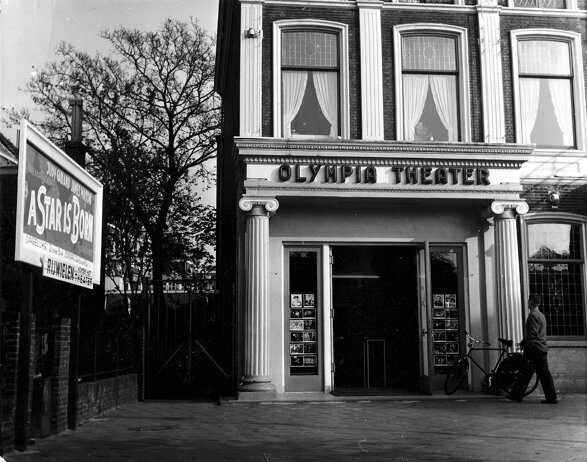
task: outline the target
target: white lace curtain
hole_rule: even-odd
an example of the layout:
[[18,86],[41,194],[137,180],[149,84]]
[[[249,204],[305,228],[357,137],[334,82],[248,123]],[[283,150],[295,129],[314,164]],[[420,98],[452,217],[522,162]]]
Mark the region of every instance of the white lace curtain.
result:
[[283,73],[283,127],[285,137],[291,137],[291,123],[297,114],[301,106],[306,89],[308,73],[304,71],[289,71]]
[[[299,112],[307,87],[308,71],[288,71],[283,73],[283,128],[285,137],[292,137],[291,124]],[[336,137],[338,133],[338,88],[337,81],[338,75],[333,72],[313,72],[313,81],[319,105],[324,116],[330,124],[330,137]]]
[[404,136],[407,141],[414,141],[415,128],[422,116],[429,88],[431,89],[436,109],[441,120],[448,133],[448,141],[458,141],[458,116],[456,104],[457,99],[456,90],[453,76],[435,75],[403,75],[403,81],[404,103]]
[[338,99],[337,74],[332,72],[313,72],[313,80],[316,91],[318,102],[323,114],[330,124],[331,127],[329,136],[333,138],[337,136],[338,132]]
[[[548,85],[556,119],[563,136],[563,146],[572,146],[574,141],[573,136],[573,124],[570,89],[568,80],[562,79],[548,79]],[[520,97],[522,133],[522,143],[532,143],[531,138],[532,131],[536,122],[539,107],[540,97],[540,80],[532,78],[520,79]]]
[[573,128],[573,122],[571,102],[571,95],[569,83],[567,80],[552,79],[548,82],[553,105],[556,118],[563,135],[563,146],[572,146],[574,143]]

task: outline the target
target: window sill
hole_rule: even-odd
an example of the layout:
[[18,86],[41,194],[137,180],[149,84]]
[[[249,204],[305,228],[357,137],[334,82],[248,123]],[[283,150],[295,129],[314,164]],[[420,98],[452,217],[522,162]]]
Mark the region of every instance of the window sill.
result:
[[557,348],[572,347],[587,348],[587,340],[547,340],[549,348]]
[[538,157],[536,156],[545,157],[551,157],[555,156],[564,157],[583,157],[587,156],[587,151],[575,149],[545,149],[535,148],[532,154],[532,157]]
[[287,139],[300,140],[333,140],[337,139],[337,138],[326,135],[303,135],[298,134],[294,135],[291,135],[285,138]]

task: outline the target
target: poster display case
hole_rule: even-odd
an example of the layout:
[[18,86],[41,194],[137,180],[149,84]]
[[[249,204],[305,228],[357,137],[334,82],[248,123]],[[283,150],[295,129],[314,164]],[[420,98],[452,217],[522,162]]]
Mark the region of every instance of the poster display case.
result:
[[463,248],[459,246],[439,246],[431,249],[432,322],[432,353],[434,372],[438,374],[445,374],[459,357],[465,347],[463,337],[465,317],[463,312],[464,304],[463,279]]
[[289,298],[290,299],[289,314],[289,347],[291,372],[296,373],[315,373],[318,365],[317,334],[317,310],[315,293],[292,293]]
[[447,365],[453,364],[455,359],[459,357],[459,321],[457,305],[457,298],[456,294],[433,294],[433,342],[434,364],[435,368],[442,369],[438,372],[443,372]]

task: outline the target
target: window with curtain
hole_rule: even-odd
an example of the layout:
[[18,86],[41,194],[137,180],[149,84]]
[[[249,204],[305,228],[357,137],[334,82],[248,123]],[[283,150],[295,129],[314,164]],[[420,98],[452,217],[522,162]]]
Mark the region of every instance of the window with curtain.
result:
[[438,35],[403,35],[402,40],[402,56],[403,124],[404,140],[409,141],[460,141],[459,100],[458,81],[459,75],[457,49],[457,38]]
[[551,336],[585,338],[584,280],[583,227],[582,223],[530,222],[527,226],[527,238],[529,293],[541,296],[542,302],[541,310],[545,315],[547,322],[547,334]]
[[573,98],[573,70],[572,66],[570,44],[562,41],[542,39],[529,39],[517,41],[519,84],[519,116],[521,124],[520,142],[536,144],[538,148],[572,148],[576,146]]
[[281,66],[282,90],[282,131],[285,137],[336,138],[339,134],[339,38],[337,33],[307,30],[297,30],[293,31],[284,31],[282,35]]

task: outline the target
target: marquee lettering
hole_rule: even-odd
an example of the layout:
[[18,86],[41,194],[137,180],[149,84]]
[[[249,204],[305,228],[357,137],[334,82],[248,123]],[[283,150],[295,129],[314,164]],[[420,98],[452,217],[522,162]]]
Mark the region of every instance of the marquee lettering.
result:
[[[460,184],[469,186],[490,184],[488,169],[469,167],[438,167],[424,166],[420,167],[408,166],[391,166],[390,171],[391,183],[405,185],[455,185]],[[308,165],[310,175],[302,175],[302,165],[296,163],[293,167],[288,164],[281,164],[278,170],[279,181],[283,182],[292,180],[297,183],[312,183],[316,182],[331,183],[343,183],[350,182],[368,184],[377,183],[377,170],[375,166],[368,166],[364,167],[347,164],[339,166],[331,165],[312,164]]]

